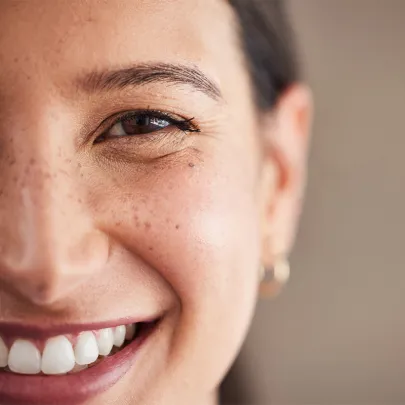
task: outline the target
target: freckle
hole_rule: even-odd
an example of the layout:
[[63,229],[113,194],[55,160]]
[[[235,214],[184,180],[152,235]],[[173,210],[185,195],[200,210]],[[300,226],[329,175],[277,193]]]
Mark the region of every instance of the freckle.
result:
[[154,249],[151,245],[149,248],[149,251],[153,251]]
[[122,222],[120,221],[118,221],[114,224],[117,226],[121,226],[122,224]]
[[17,57],[14,58],[14,63],[18,63],[19,62],[19,58]]
[[36,160],[33,158],[31,158],[29,162],[30,165],[35,165],[36,164]]
[[151,226],[150,222],[145,222],[145,224],[144,225],[147,230],[148,230],[152,227]]
[[82,199],[79,198],[78,201],[78,203],[82,204],[83,200],[82,202]]
[[14,159],[12,159],[9,164],[11,166],[13,166],[16,162],[16,160]]
[[180,229],[180,225],[176,225],[176,228],[177,230]]
[[195,168],[195,164],[193,163],[189,163],[189,167],[193,168],[194,166]]

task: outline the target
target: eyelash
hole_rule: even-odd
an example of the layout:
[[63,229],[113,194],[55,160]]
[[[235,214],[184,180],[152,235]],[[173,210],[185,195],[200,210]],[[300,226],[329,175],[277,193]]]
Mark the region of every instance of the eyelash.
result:
[[134,110],[123,113],[114,119],[102,133],[95,139],[94,143],[99,143],[114,137],[108,137],[107,133],[116,125],[126,120],[135,118],[144,115],[157,119],[160,119],[168,122],[169,125],[160,129],[143,134],[135,135],[121,136],[126,138],[133,137],[143,137],[152,136],[157,133],[163,131],[172,126],[174,126],[185,133],[196,133],[202,131],[194,124],[194,117],[189,119],[178,119],[167,113],[162,111],[150,109],[144,109],[142,110]]

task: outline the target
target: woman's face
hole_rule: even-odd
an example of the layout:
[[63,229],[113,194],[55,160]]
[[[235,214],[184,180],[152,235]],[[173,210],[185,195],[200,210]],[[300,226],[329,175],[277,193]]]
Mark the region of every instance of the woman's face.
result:
[[[9,352],[8,364],[13,373],[0,371],[0,403],[121,404],[206,404],[239,350],[250,321],[257,295],[260,265],[278,252],[271,248],[277,244],[288,250],[300,193],[304,147],[302,117],[306,97],[290,95],[280,105],[280,125],[263,124],[255,110],[247,72],[238,42],[236,22],[230,6],[224,0],[69,0],[1,0],[0,9],[0,334]],[[62,372],[73,346],[75,356],[92,358],[92,336],[77,349],[81,331],[89,331],[100,340],[100,329],[143,322],[137,338],[87,371],[56,377],[48,374]],[[263,153],[265,136],[276,139],[272,153]],[[37,372],[38,351],[42,353],[41,374],[25,376]],[[47,338],[65,336],[55,340],[54,349],[46,347]],[[279,181],[279,173],[292,174],[292,181]]]

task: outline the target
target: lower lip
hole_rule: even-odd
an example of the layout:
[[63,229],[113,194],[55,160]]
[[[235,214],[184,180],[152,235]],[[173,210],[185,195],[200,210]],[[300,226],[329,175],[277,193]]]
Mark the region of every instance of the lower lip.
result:
[[117,383],[128,372],[136,358],[140,348],[145,342],[155,329],[156,324],[150,324],[140,337],[135,340],[122,350],[113,356],[105,358],[104,360],[95,366],[81,372],[74,374],[59,376],[29,376],[0,372],[0,404],[15,405],[77,405],[82,404],[87,400],[94,397],[107,390]]

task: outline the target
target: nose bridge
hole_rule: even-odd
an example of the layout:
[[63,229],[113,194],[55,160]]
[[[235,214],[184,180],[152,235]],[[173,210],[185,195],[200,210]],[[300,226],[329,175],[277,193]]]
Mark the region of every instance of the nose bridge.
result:
[[53,301],[65,295],[99,267],[105,259],[105,244],[102,237],[93,226],[91,218],[85,207],[85,189],[81,182],[79,165],[74,148],[72,137],[63,132],[62,120],[50,114],[44,114],[45,119],[26,124],[26,129],[15,130],[8,145],[13,164],[2,162],[4,169],[4,176],[0,179],[2,190],[0,194],[0,279],[2,278],[33,301]]

